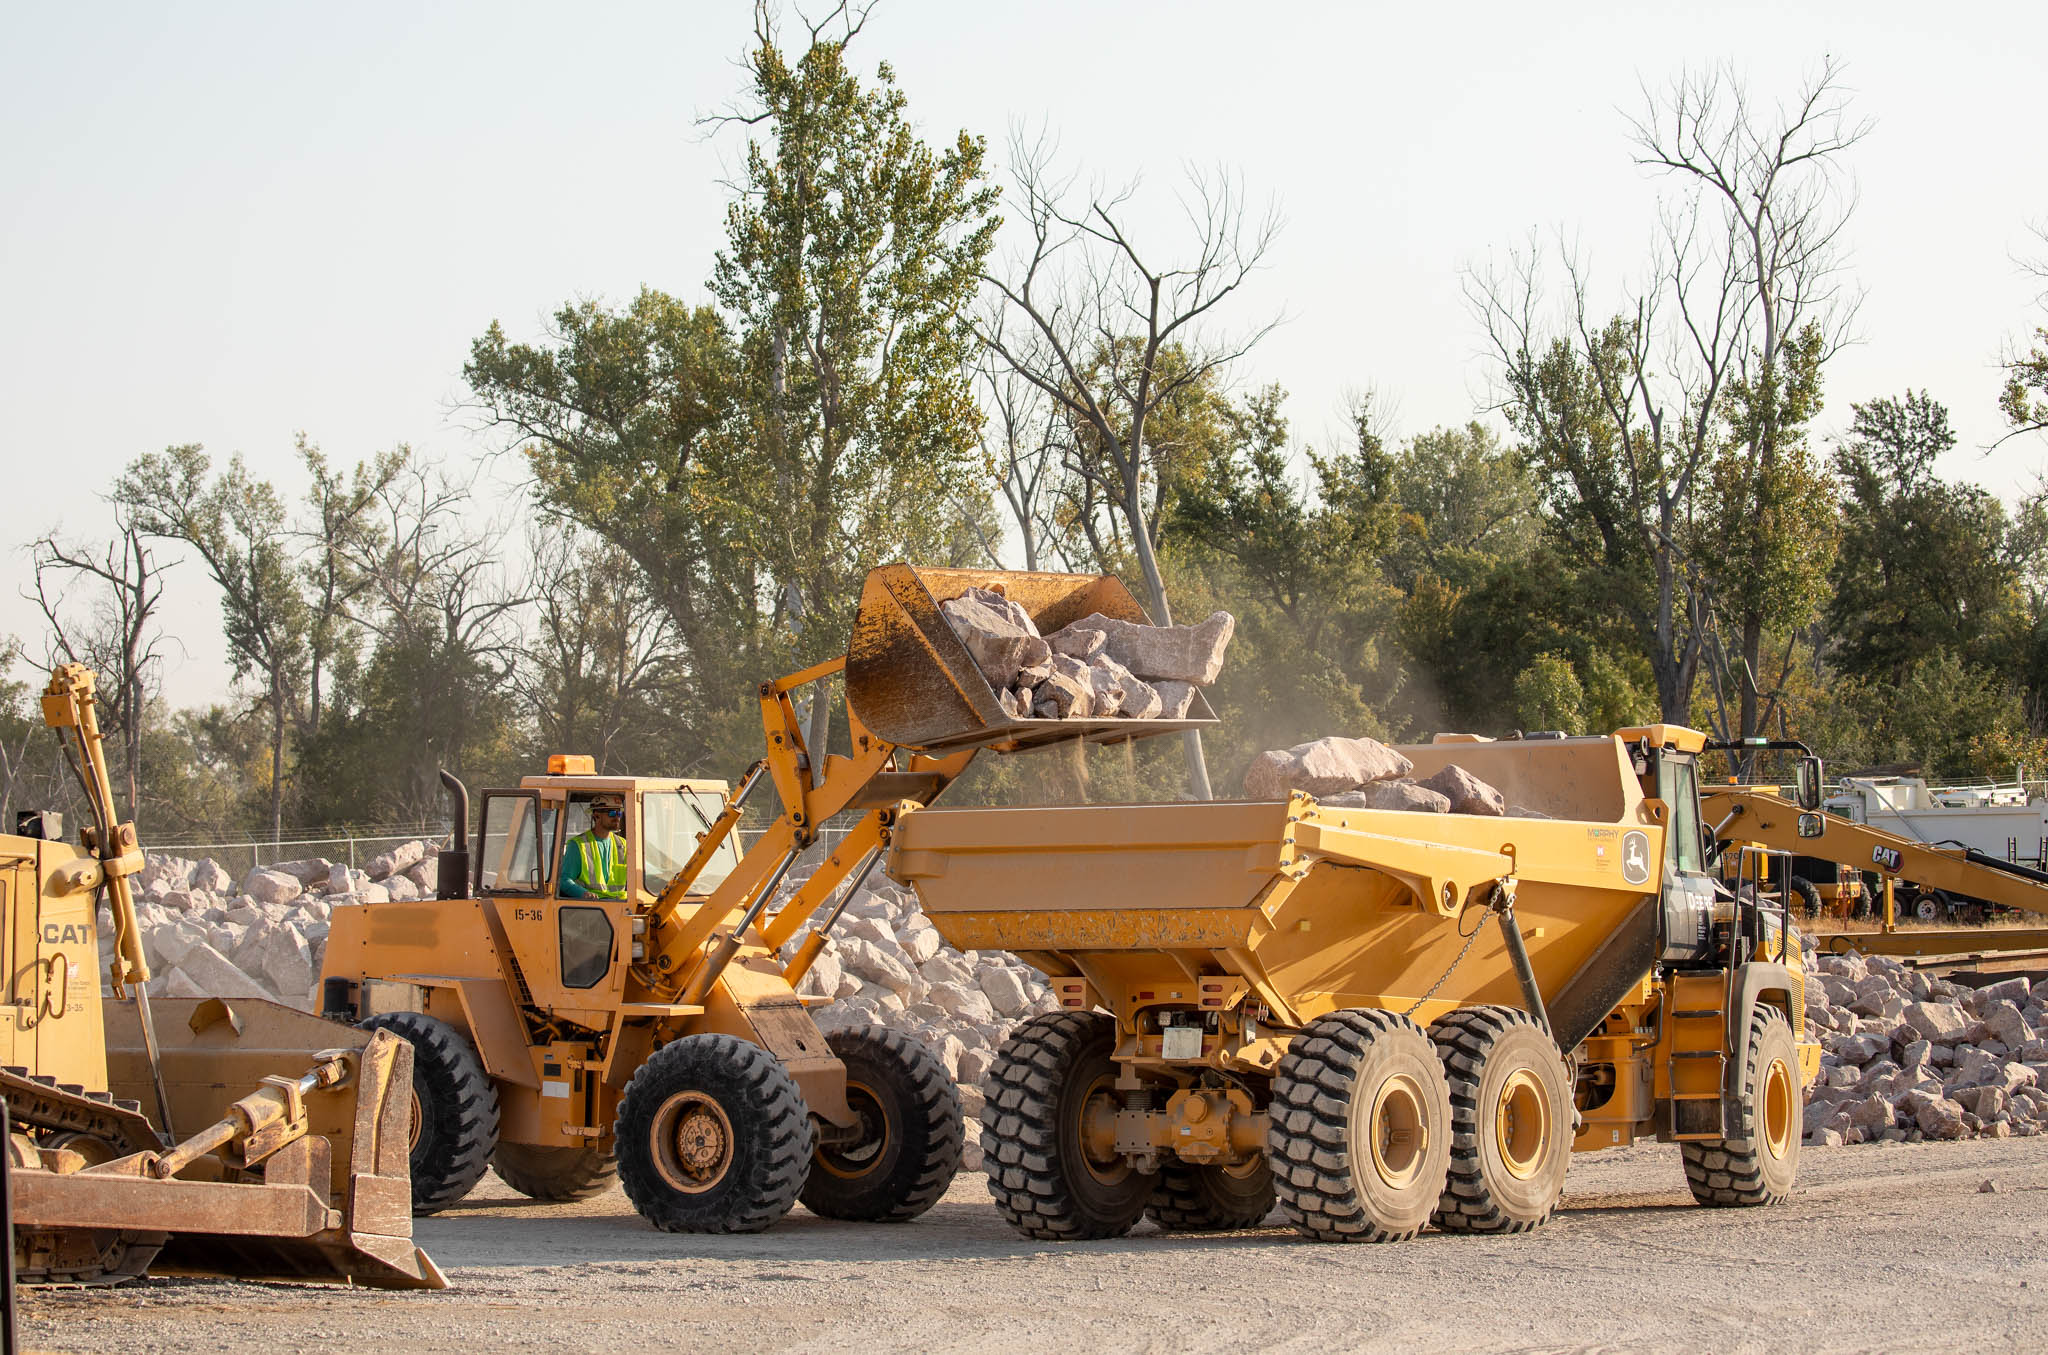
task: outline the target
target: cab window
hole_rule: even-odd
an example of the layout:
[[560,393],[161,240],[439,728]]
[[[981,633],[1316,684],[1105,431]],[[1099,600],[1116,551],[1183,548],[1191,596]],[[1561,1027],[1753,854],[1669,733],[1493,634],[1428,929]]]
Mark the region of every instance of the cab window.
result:
[[[642,796],[643,850],[642,862],[644,887],[650,892],[659,895],[694,854],[700,837],[724,810],[724,798],[716,792],[685,790],[646,791]],[[737,831],[729,834],[690,887],[692,894],[708,894],[720,885],[739,862]]]
[[480,883],[484,890],[495,893],[543,891],[552,874],[552,856],[542,845],[553,841],[557,812],[551,807],[543,807],[535,793],[488,793],[484,803]]
[[1700,823],[1696,765],[1691,758],[1667,757],[1662,762],[1660,772],[1660,796],[1668,806],[1667,861],[1672,868],[1680,873],[1700,874],[1705,872],[1703,841]]

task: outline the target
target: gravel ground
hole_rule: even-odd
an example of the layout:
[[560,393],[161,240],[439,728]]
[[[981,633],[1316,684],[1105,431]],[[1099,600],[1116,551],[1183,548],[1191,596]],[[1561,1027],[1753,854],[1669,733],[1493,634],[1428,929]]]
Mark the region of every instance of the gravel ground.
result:
[[907,1226],[851,1226],[797,1212],[769,1233],[733,1239],[663,1235],[643,1225],[617,1190],[579,1206],[536,1206],[489,1178],[468,1202],[418,1225],[418,1237],[454,1285],[440,1295],[158,1279],[117,1291],[35,1291],[22,1297],[23,1348],[62,1351],[347,1351],[365,1355],[461,1350],[1012,1351],[1023,1348],[1227,1351],[1711,1352],[2014,1349],[2038,1346],[2048,1268],[2048,1138],[1807,1149],[1797,1196],[1781,1209],[1706,1212],[1689,1201],[1674,1147],[1646,1145],[1576,1158],[1559,1218],[1532,1236],[1482,1239],[1430,1233],[1406,1245],[1341,1247],[1306,1243],[1281,1226],[1207,1237],[1161,1236],[1148,1225],[1121,1241],[1060,1246],[1020,1240],[999,1221],[979,1175],[963,1175],[933,1212]]

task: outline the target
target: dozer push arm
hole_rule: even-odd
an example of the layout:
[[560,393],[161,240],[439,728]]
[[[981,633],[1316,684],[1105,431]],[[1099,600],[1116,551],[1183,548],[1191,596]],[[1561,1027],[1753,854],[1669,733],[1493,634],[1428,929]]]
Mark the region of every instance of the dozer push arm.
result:
[[1800,838],[1797,833],[1798,806],[1768,792],[1738,787],[1702,790],[1702,815],[1717,822],[1728,818],[1727,836],[1836,863],[1846,869],[1876,871],[1923,887],[1939,889],[2038,914],[2048,915],[2048,886],[1968,859],[1964,849],[1935,846],[1831,815],[1821,815],[1824,832],[1817,838]]

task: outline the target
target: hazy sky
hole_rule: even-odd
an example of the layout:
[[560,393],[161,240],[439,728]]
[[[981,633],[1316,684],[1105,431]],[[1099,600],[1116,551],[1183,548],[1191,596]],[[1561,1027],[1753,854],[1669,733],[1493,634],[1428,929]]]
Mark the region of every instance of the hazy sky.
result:
[[[42,647],[25,544],[50,528],[89,537],[109,520],[97,496],[137,453],[197,441],[223,460],[234,451],[296,492],[293,434],[301,429],[343,463],[401,442],[454,458],[499,445],[464,428],[460,371],[469,343],[493,317],[524,338],[568,298],[625,299],[644,283],[701,300],[741,140],[696,124],[741,91],[751,7],[732,2],[684,5],[7,5],[0,79],[0,456],[16,507],[0,518],[0,630]],[[1823,431],[1840,430],[1852,403],[1923,386],[1950,406],[1962,445],[1943,469],[2012,498],[2048,464],[2048,442],[2016,439],[1993,454],[1999,344],[2038,320],[2037,285],[2016,264],[2048,210],[2040,126],[2048,5],[1552,5],[1363,6],[1053,3],[990,5],[883,0],[852,51],[862,69],[890,61],[929,140],[966,128],[987,137],[999,162],[1013,124],[1047,125],[1073,167],[1115,183],[1140,175],[1165,229],[1183,165],[1229,166],[1286,218],[1283,234],[1237,317],[1290,317],[1234,374],[1239,384],[1283,383],[1298,436],[1316,440],[1337,425],[1346,393],[1370,386],[1393,403],[1401,434],[1471,419],[1488,400],[1479,332],[1460,295],[1460,272],[1539,230],[1574,235],[1608,289],[1633,276],[1650,242],[1661,184],[1631,164],[1623,114],[1688,63],[1735,59],[1759,99],[1775,101],[1832,54],[1874,130],[1849,156],[1862,195],[1846,237],[1866,299],[1855,345],[1828,372]],[[191,565],[171,575],[172,700],[217,699],[227,682],[214,602]]]

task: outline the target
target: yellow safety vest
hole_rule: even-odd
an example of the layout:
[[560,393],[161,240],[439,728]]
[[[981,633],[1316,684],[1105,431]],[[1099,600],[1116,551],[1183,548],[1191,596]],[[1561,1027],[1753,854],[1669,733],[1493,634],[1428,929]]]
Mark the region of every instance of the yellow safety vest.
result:
[[590,897],[621,899],[625,897],[626,883],[626,866],[623,840],[616,834],[600,837],[593,831],[574,836],[570,841],[579,851],[579,882]]

